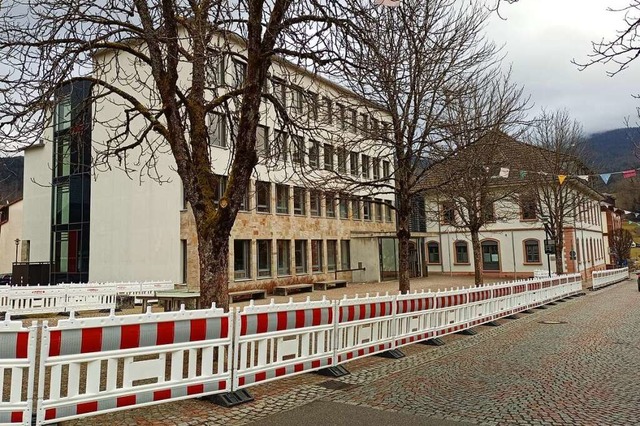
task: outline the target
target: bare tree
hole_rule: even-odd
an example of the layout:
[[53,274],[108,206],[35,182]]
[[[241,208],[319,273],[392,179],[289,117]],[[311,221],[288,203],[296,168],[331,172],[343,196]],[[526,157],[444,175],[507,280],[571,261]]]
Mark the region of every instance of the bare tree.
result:
[[343,42],[346,65],[343,70],[344,85],[363,98],[370,100],[369,108],[381,108],[379,128],[374,128],[375,123],[359,122],[367,137],[363,143],[377,151],[377,160],[387,161],[394,165],[391,173],[372,178],[347,180],[346,186],[351,190],[379,194],[396,194],[396,233],[399,245],[399,290],[405,292],[410,289],[409,269],[410,223],[416,197],[421,196],[425,188],[424,182],[430,167],[448,155],[451,131],[449,110],[452,106],[452,94],[466,95],[473,90],[474,75],[481,74],[498,61],[496,47],[484,38],[483,29],[491,12],[478,2],[461,4],[453,0],[405,0],[396,8],[375,8],[366,13],[355,13],[354,27],[360,29],[356,36],[360,44]]
[[564,226],[582,209],[584,198],[582,193],[592,191],[585,181],[578,176],[589,174],[581,160],[581,154],[584,150],[582,142],[583,134],[581,125],[570,117],[569,113],[564,110],[552,112],[544,111],[533,126],[528,134],[528,138],[531,143],[539,148],[536,163],[532,165],[533,173],[528,174],[529,191],[533,196],[537,205],[537,211],[543,223],[548,236],[555,244],[555,254],[556,270],[560,275],[563,271]]
[[[92,124],[102,126],[107,136],[103,144],[93,155],[94,162],[107,167],[121,167],[129,173],[146,174],[159,181],[168,178],[155,171],[161,153],[169,152],[175,161],[175,168],[184,185],[185,196],[193,211],[197,230],[202,300],[205,305],[213,302],[227,308],[229,236],[258,158],[256,134],[262,102],[270,103],[286,124],[293,120],[276,96],[265,89],[275,56],[281,56],[313,70],[339,58],[332,46],[330,33],[339,27],[351,27],[349,9],[341,2],[315,0],[296,2],[289,0],[198,0],[189,2],[146,0],[43,0],[36,4],[23,0],[7,0],[0,7],[0,146],[4,149],[23,147],[38,141],[52,121],[51,115],[61,88],[66,85],[82,82],[92,85],[90,101],[98,110],[107,104],[115,112],[109,120]],[[226,189],[221,197],[216,192],[220,178],[213,173],[208,116],[215,111],[226,111],[233,139]],[[234,67],[234,81],[222,81],[210,78],[224,61]]]
[[634,242],[632,233],[625,229],[619,228],[621,229],[615,229],[609,236],[609,244],[612,256],[615,258],[615,265],[620,266],[625,262],[623,261],[630,259],[632,243]]

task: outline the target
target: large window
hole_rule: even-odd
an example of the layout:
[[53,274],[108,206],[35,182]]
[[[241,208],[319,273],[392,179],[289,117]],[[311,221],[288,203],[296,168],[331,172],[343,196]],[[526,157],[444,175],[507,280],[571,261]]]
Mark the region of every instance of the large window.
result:
[[227,133],[226,120],[224,115],[219,113],[212,112],[209,115],[210,120],[209,125],[209,142],[211,146],[223,147],[227,147],[227,139],[226,135]]
[[245,79],[247,70],[247,64],[239,60],[233,59],[232,61],[233,67],[233,71],[234,85],[236,88],[240,88],[244,86]]
[[304,158],[306,149],[303,137],[296,135],[291,135],[291,141],[292,161],[299,164],[304,165],[305,161]]
[[287,159],[288,141],[288,133],[280,130],[275,130],[274,145],[276,150],[275,155],[285,163]]
[[440,264],[440,248],[439,243],[438,243],[434,241],[432,241],[427,243],[428,261],[429,264]]
[[327,124],[332,124],[333,120],[333,107],[331,99],[324,97],[322,100],[321,109],[322,107],[322,119],[326,121]]
[[60,100],[56,106],[56,131],[64,130],[70,127],[71,123],[71,98],[68,96],[66,96]]
[[294,187],[294,215],[299,215],[303,216],[306,215],[306,189],[298,187]]
[[521,206],[521,216],[522,220],[536,220],[537,216],[537,204],[535,198],[531,196],[527,197],[526,196],[521,198],[520,202]]
[[276,213],[283,214],[289,214],[289,186],[276,184]]
[[462,264],[468,264],[469,262],[468,244],[464,241],[456,241],[454,245],[455,247],[455,263]]
[[383,222],[383,204],[382,200],[378,199],[377,198],[375,204],[375,208],[376,214],[375,212],[376,221],[381,222]]
[[227,177],[218,175],[216,176],[217,180],[217,184],[215,188],[214,189],[214,204],[217,208],[219,205],[220,200],[223,198],[226,191],[227,183]]
[[385,221],[388,222],[392,222],[392,202],[388,200],[386,200],[385,203]]
[[256,137],[257,135],[256,144],[256,149],[259,156],[268,157],[270,152],[269,149],[269,142],[268,135],[269,131],[268,127],[262,125],[258,125],[257,130]]
[[372,161],[373,177],[373,179],[377,180],[380,179],[380,160],[376,158],[375,157]]
[[295,240],[295,262],[296,274],[301,274],[307,272],[307,240]]
[[487,202],[484,206],[482,212],[484,221],[487,222],[495,222],[496,220],[495,211],[495,207],[494,203],[490,202]]
[[267,213],[271,213],[271,184],[267,182],[256,181],[255,185],[256,197],[256,208],[258,212]]
[[234,277],[236,280],[249,279],[251,278],[251,267],[250,263],[251,255],[251,240],[234,240]]
[[385,179],[389,179],[391,175],[390,170],[390,162],[388,161],[383,161],[382,165],[383,167],[383,176]]
[[336,218],[335,207],[335,194],[333,193],[326,193],[325,195],[326,213],[326,217],[332,218]]
[[350,174],[353,176],[359,176],[360,171],[359,170],[359,155],[361,155],[357,152],[350,152],[349,157],[350,155]]
[[277,270],[278,276],[285,276],[291,274],[290,263],[290,240],[277,240]]
[[314,169],[318,169],[320,166],[320,146],[319,142],[315,141],[312,140],[309,149],[309,166]]
[[372,220],[372,201],[369,199],[365,198],[363,201],[363,218],[368,221]]
[[340,245],[341,243],[341,268],[344,269],[349,269],[351,268],[350,257],[350,240],[341,240]]
[[449,203],[443,203],[441,212],[442,214],[442,223],[445,224],[454,224],[455,222],[455,212],[453,204]]
[[540,263],[540,244],[538,240],[534,239],[529,239],[524,241],[525,255],[526,263]]
[[66,182],[55,186],[55,224],[68,224],[70,219],[70,199],[69,201],[70,185],[68,181]]
[[312,268],[312,272],[323,272],[323,259],[322,240],[311,240],[311,254]]
[[186,239],[180,239],[181,258],[182,262],[181,263],[181,283],[187,283],[188,269],[188,247]]
[[271,246],[271,240],[257,240],[257,247],[258,277],[272,277],[271,264],[272,253]]
[[322,216],[321,215],[321,192],[316,190],[312,190],[311,192],[310,190],[310,212],[311,216],[318,217]]
[[330,171],[334,170],[334,166],[333,155],[334,149],[332,145],[328,144],[324,144],[324,151],[323,153],[324,169]]
[[358,220],[361,219],[361,214],[360,199],[355,197],[352,201],[352,216],[354,220]]
[[348,219],[348,198],[346,194],[340,194],[338,203],[339,215],[340,219]]
[[366,179],[370,179],[370,157],[366,155],[362,154],[362,177]]
[[347,172],[347,151],[343,148],[338,148],[337,151],[337,161],[338,171],[341,173],[346,174]]
[[327,240],[327,253],[328,271],[332,272],[336,270],[337,266],[337,240]]

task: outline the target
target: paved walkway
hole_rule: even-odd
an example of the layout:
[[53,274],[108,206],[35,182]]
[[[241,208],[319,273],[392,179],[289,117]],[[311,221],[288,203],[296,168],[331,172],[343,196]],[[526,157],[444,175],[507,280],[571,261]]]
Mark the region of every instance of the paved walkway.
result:
[[331,390],[330,379],[312,373],[249,388],[256,399],[253,403],[225,409],[205,401],[191,400],[148,407],[65,423],[65,425],[239,425],[244,424],[269,425],[346,424],[361,425],[412,424],[561,425],[640,425],[640,296],[634,281],[628,281],[530,314],[521,314],[519,320],[502,320],[500,327],[478,327],[479,334],[475,336],[454,335],[445,337],[446,346],[411,345],[403,348],[408,357],[398,360],[370,357],[345,364],[352,374],[336,380],[347,387],[341,390]]

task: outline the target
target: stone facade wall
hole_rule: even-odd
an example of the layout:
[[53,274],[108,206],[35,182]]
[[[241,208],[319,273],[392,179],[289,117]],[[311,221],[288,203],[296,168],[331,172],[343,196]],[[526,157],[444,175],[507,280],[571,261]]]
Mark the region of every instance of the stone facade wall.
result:
[[[377,234],[393,235],[395,231],[395,211],[390,218],[384,217],[382,222],[376,221],[375,206],[371,216],[373,220],[353,219],[353,204],[349,202],[349,219],[340,219],[337,207],[335,218],[326,217],[326,199],[321,204],[321,217],[311,217],[309,193],[306,193],[306,214],[302,216],[293,214],[293,199],[289,199],[289,214],[275,214],[275,185],[271,184],[271,213],[256,212],[255,184],[252,180],[250,191],[248,212],[239,212],[231,234],[229,268],[230,288],[265,286],[272,281],[280,281],[284,282],[293,280],[316,281],[334,278],[334,272],[328,271],[327,240],[337,240],[337,270],[341,267],[341,240],[349,240],[358,238],[358,234],[366,235]],[[199,289],[199,264],[197,248],[197,236],[194,218],[191,210],[189,206],[180,213],[180,238],[186,241],[187,252],[186,283],[190,289]],[[307,240],[307,271],[312,271],[310,240],[322,240],[323,260],[322,273],[295,273],[294,240]],[[251,279],[234,280],[234,250],[233,243],[235,239],[244,240],[251,240]],[[272,276],[257,278],[257,240],[271,240],[271,266]],[[290,240],[290,265],[291,275],[277,276],[277,255],[276,240]],[[338,273],[339,278],[352,279],[351,273]],[[367,255],[378,258],[378,252],[373,252]],[[362,211],[362,203],[358,206]],[[364,217],[361,210],[360,218]],[[356,266],[352,261],[352,267]]]

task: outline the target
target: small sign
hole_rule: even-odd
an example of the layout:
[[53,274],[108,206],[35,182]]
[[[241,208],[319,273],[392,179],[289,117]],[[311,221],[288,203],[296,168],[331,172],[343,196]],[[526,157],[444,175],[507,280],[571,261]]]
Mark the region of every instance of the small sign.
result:
[[570,260],[575,260],[577,259],[576,252],[577,251],[571,250],[570,253]]
[[547,239],[545,240],[544,241],[544,248],[545,254],[555,254],[555,248],[556,250],[555,241],[551,239]]

